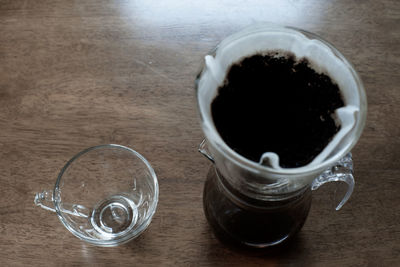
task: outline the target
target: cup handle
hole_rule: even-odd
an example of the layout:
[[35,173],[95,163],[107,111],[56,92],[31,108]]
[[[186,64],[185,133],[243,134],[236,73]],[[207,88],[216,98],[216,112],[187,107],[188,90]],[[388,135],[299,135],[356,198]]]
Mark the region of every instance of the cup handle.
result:
[[55,212],[54,200],[53,196],[53,192],[49,190],[43,190],[42,192],[38,193],[36,193],[34,200],[35,205],[39,206],[44,209],[54,212]]
[[[45,190],[39,193],[36,193],[34,200],[35,205],[39,206],[44,209],[54,212],[56,212],[54,202],[54,197],[53,192],[48,190]],[[70,215],[86,218],[89,218],[90,213],[89,209],[81,205],[77,204],[62,203],[60,206],[60,210],[62,213],[66,213]]]
[[337,181],[345,182],[348,186],[347,191],[344,197],[335,209],[338,210],[347,202],[351,195],[354,189],[355,181],[353,175],[353,166],[352,155],[353,154],[349,153],[334,165],[330,168],[325,171],[318,177],[314,180],[311,186],[311,189],[314,190],[318,189],[322,185],[329,182],[339,182]]
[[207,143],[206,139],[202,139],[204,140],[201,142],[199,146],[198,151],[202,154],[213,163],[215,162],[213,157],[211,156],[209,151],[207,147]]

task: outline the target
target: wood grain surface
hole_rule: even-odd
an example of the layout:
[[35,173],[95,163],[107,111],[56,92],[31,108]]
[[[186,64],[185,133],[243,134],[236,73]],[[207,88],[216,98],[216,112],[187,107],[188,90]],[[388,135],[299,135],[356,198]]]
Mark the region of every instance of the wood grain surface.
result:
[[[316,0],[250,1],[118,0],[0,0],[0,266],[141,266],[145,265],[158,266],[400,266],[400,48],[400,3],[396,0]],[[369,103],[367,123],[363,136],[354,150],[356,188],[349,202],[339,212],[334,211],[332,195],[335,185],[327,185],[315,192],[309,217],[299,236],[288,246],[280,251],[257,253],[230,248],[220,243],[211,232],[202,211],[202,195],[203,185],[210,163],[196,151],[203,137],[196,108],[194,81],[205,54],[225,37],[252,23],[266,21],[299,27],[317,33],[335,45],[354,64],[364,83]],[[112,248],[100,248],[83,243],[64,228],[55,214],[36,207],[32,201],[36,192],[53,187],[58,173],[68,159],[85,147],[107,143],[117,143],[131,147],[146,157],[153,166],[159,178],[160,192],[159,205],[150,228],[139,238],[123,246]]]

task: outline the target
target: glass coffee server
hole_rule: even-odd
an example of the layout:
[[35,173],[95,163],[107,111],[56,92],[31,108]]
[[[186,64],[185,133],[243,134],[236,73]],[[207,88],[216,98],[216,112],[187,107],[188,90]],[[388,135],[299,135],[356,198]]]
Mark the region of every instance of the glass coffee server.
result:
[[[201,125],[205,138],[198,150],[214,163],[209,171],[205,183],[203,201],[205,214],[216,235],[222,239],[235,243],[258,248],[270,247],[284,242],[297,233],[305,222],[310,208],[312,191],[327,182],[344,182],[348,185],[346,194],[336,208],[340,209],[350,197],[354,188],[353,165],[350,151],[357,142],[362,132],[366,118],[367,102],[362,82],[353,67],[336,48],[315,34],[295,28],[264,24],[250,27],[230,36],[221,42],[205,59],[204,66],[196,80],[196,87],[198,106],[201,119]],[[218,88],[222,84],[231,65],[243,58],[259,52],[277,50],[292,52],[298,58],[305,57],[321,70],[327,73],[338,85],[346,105],[334,112],[341,125],[340,130],[320,154],[310,163],[304,166],[295,168],[282,168],[276,164],[277,155],[272,153],[264,153],[259,163],[247,159],[234,151],[221,138],[213,122],[211,111],[211,104],[218,92]]]

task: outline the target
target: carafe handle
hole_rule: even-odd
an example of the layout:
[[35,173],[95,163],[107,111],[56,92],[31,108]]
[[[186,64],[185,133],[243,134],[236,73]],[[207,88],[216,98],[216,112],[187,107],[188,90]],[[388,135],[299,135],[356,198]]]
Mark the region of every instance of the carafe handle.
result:
[[352,155],[353,154],[349,153],[334,165],[330,168],[325,171],[318,177],[314,180],[311,186],[311,189],[314,190],[318,189],[322,185],[329,182],[344,182],[348,185],[347,191],[344,197],[335,209],[338,210],[347,202],[351,195],[354,189],[355,181],[353,175],[353,166]]

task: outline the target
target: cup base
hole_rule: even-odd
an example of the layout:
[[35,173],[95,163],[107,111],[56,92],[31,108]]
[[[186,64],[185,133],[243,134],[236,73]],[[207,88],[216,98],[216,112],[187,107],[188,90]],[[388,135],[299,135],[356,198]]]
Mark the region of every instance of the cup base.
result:
[[91,223],[98,235],[102,235],[104,239],[108,239],[123,235],[132,229],[136,223],[138,219],[138,209],[136,204],[130,199],[122,195],[115,195],[110,197],[99,202],[93,210],[91,218]]

